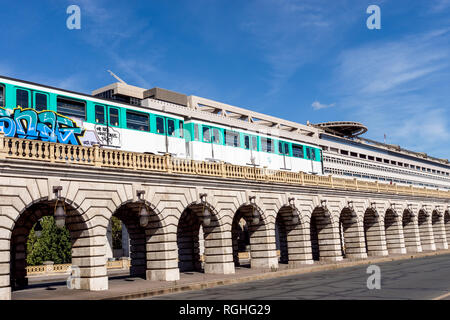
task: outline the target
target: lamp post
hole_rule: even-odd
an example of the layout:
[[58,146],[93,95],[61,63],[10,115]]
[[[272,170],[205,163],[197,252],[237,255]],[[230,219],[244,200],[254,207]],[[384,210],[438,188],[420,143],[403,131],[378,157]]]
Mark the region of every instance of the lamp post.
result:
[[146,193],[145,192],[144,190],[137,190],[136,192],[138,199],[141,204],[141,206],[139,212],[139,223],[141,227],[145,227],[148,225],[149,219],[149,214],[145,201],[142,196]]
[[327,201],[328,200],[324,199],[320,201],[321,203],[321,208],[323,209],[324,213],[324,217],[329,218],[331,216],[329,211],[327,207]]
[[379,216],[376,206],[376,202],[371,202],[371,208],[375,217],[379,217]]
[[259,214],[256,207],[256,196],[250,196],[249,198],[251,206],[252,206],[252,224],[257,225],[259,224],[260,220]]
[[288,199],[289,204],[292,209],[292,221],[294,224],[298,224],[299,220],[299,212],[295,205],[294,200],[295,202],[295,198],[292,197]]
[[54,191],[57,200],[55,204],[54,214],[55,222],[56,226],[61,229],[65,226],[65,220],[66,216],[65,211],[64,202],[61,198],[61,194],[62,186],[54,186],[53,189],[53,193]]
[[207,205],[206,200],[207,194],[205,193],[201,193],[200,196],[201,201],[202,205],[202,222],[204,226],[209,226],[211,221],[211,213]]

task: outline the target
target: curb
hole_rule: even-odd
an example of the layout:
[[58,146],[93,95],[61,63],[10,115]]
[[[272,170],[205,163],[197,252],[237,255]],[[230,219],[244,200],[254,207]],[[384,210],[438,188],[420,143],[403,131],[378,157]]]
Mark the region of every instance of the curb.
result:
[[450,254],[450,250],[405,254],[399,256],[374,258],[336,263],[331,263],[324,265],[313,265],[310,267],[305,267],[298,269],[290,269],[281,271],[267,272],[260,274],[238,278],[209,281],[189,284],[178,285],[167,288],[157,288],[139,292],[104,298],[99,299],[101,300],[126,300],[142,298],[169,294],[174,293],[179,293],[189,291],[199,290],[221,286],[276,278],[315,272],[325,271],[351,267],[361,265],[368,265],[378,263],[397,261],[419,258],[441,255]]

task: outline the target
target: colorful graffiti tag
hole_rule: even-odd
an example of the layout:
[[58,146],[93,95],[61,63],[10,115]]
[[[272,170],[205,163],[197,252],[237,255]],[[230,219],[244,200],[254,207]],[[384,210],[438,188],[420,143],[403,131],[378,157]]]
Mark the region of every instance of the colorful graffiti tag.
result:
[[80,145],[80,139],[84,134],[85,130],[79,127],[74,120],[51,111],[44,111],[38,112],[33,109],[29,109],[15,108],[12,113],[8,110],[0,107],[0,131],[4,132],[5,136],[39,140],[67,144]]

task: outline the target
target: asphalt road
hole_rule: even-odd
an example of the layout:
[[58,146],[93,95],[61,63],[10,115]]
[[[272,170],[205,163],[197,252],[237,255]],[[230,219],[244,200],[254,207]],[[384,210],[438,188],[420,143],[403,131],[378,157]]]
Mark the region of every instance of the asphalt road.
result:
[[366,273],[368,266],[360,266],[328,271],[257,281],[177,294],[172,294],[150,298],[147,300],[174,300],[178,299],[187,300],[259,300],[270,299],[274,300],[305,299],[325,299],[329,300],[340,299],[416,299],[424,300],[440,298],[446,300],[450,300],[450,255],[440,255],[436,256],[391,262],[387,262],[378,264],[381,271],[381,289],[367,289],[367,280],[370,274]]

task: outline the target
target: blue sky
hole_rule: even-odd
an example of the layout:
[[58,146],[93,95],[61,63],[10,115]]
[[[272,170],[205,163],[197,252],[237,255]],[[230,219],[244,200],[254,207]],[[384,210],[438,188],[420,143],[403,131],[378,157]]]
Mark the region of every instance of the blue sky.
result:
[[[150,88],[156,86],[220,101],[302,123],[341,120],[360,121],[369,127],[366,137],[382,141],[385,133],[388,143],[450,159],[450,0],[383,1],[259,0],[234,1],[206,0],[178,1],[64,0],[22,1],[2,3],[0,14],[3,33],[1,45],[0,74],[77,91],[87,92],[115,81],[105,70],[110,69],[130,84]],[[369,30],[366,26],[366,9],[371,3],[381,7],[381,30]],[[66,29],[66,9],[71,3],[81,7],[81,30]]]

